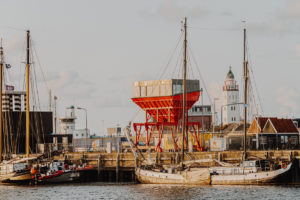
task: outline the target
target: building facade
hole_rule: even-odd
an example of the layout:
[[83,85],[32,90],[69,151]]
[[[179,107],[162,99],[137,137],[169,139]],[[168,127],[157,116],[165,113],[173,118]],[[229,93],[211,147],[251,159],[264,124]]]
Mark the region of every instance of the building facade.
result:
[[224,82],[223,89],[223,96],[222,115],[222,121],[224,125],[238,122],[241,120],[240,113],[239,97],[239,87],[234,77],[234,75],[230,66],[230,68],[227,74],[226,79]]
[[58,120],[60,120],[60,132],[59,134],[67,135],[69,134],[73,135],[73,139],[88,138],[90,137],[90,130],[88,129],[76,129],[76,125],[75,127],[76,122],[75,122],[77,118],[75,114],[75,107],[73,106],[71,106],[66,108],[66,115]]
[[23,91],[5,90],[2,95],[2,110],[5,111],[26,111],[26,93],[27,92]]
[[188,121],[191,122],[199,122],[200,124],[201,129],[206,130],[210,129],[211,127],[212,122],[212,118],[211,105],[194,105],[188,112]]

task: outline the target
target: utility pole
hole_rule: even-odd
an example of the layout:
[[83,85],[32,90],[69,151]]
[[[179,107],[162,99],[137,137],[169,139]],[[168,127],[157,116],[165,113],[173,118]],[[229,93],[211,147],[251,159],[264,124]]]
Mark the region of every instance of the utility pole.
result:
[[216,115],[216,110],[215,109],[216,105],[215,107],[216,102],[215,104],[216,100],[220,100],[217,98],[212,99],[214,100],[213,108],[214,106],[213,113],[213,134],[215,131],[215,127]]
[[87,113],[87,109],[86,108],[78,107],[77,108],[77,109],[82,110],[86,111],[85,112],[85,126],[86,124],[85,133],[86,134],[85,141],[85,145],[87,151],[88,147],[87,149],[88,146],[87,144],[88,132],[88,126]]
[[2,162],[2,84],[3,86],[2,82],[3,68],[4,61],[3,48],[2,43],[2,39],[1,37],[0,52],[0,162]]
[[58,100],[57,96],[54,96],[54,133],[57,134],[57,98]]
[[52,109],[52,99],[51,88],[49,91],[49,110],[51,113]]
[[186,76],[187,58],[187,19],[185,16],[184,23],[184,61],[183,78],[183,115],[182,132],[183,130],[182,137],[182,163],[184,160],[184,146],[186,131]]
[[204,109],[203,104],[203,88],[200,89],[201,95],[201,102],[202,108],[201,112],[202,111],[201,123],[202,129],[203,134],[204,132],[204,112],[203,107]]

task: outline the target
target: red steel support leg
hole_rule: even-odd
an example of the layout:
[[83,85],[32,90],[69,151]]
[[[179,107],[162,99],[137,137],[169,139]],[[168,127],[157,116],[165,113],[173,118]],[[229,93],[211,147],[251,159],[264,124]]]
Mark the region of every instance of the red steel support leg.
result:
[[197,136],[196,130],[193,124],[192,126],[194,134],[194,137],[196,141],[197,145],[197,150],[202,151],[202,149],[199,141],[198,134]]
[[174,143],[174,147],[176,153],[178,151],[178,147],[177,142],[174,136],[173,130],[173,126],[171,129],[172,136]]
[[149,136],[147,140],[147,145],[148,147],[151,139],[152,134],[152,130],[153,126],[150,126]]
[[161,143],[162,136],[163,132],[163,127],[162,125],[162,129],[161,131],[159,127],[158,129],[159,135],[159,139],[156,149],[157,150],[155,151],[162,152],[162,148],[160,147]]

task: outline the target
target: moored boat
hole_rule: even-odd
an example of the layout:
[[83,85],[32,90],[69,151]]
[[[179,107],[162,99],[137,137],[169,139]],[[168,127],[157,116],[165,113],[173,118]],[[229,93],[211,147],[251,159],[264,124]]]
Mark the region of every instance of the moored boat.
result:
[[271,165],[273,166],[267,165],[268,161],[264,160],[249,160],[243,162],[240,166],[224,167],[210,167],[211,181],[211,185],[242,185],[265,184],[277,184],[281,183],[281,180],[284,180],[286,176],[291,169],[292,163],[287,164],[283,162],[281,165],[277,164]]
[[34,177],[33,178],[36,182],[36,183],[40,182],[41,183],[52,183],[69,182],[73,181],[79,178],[80,176],[79,172],[75,170],[75,166],[70,166],[64,162],[62,161],[54,161],[48,164],[43,164],[47,166],[37,165],[36,168],[36,173]]
[[203,185],[210,184],[210,176],[209,169],[207,168],[194,168],[173,172],[151,170],[147,169],[137,168],[135,173],[137,178],[140,183],[153,184],[182,184],[199,185]]

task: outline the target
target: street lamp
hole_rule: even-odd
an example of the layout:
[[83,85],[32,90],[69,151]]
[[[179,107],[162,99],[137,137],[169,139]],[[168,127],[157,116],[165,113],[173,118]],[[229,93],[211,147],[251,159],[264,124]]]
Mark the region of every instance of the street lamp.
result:
[[243,106],[247,107],[247,104],[243,103],[231,103],[233,104],[229,104],[223,105],[221,107],[221,124],[220,131],[222,134],[223,120],[223,107],[235,105],[245,105]]
[[76,108],[79,110],[84,110],[85,112],[86,122],[86,126],[85,130],[86,134],[85,141],[85,146],[87,150],[87,136],[88,138],[87,129],[88,131],[87,126],[88,126],[87,123],[87,109],[86,108],[78,107]]

